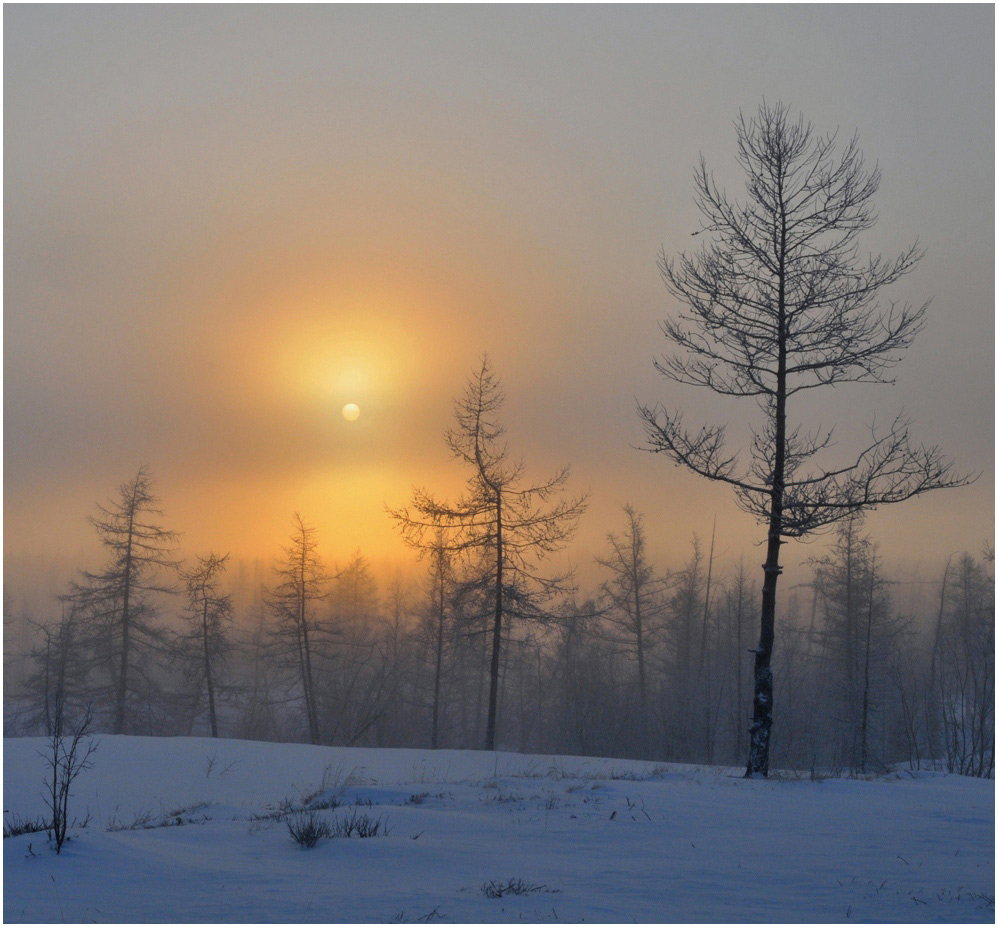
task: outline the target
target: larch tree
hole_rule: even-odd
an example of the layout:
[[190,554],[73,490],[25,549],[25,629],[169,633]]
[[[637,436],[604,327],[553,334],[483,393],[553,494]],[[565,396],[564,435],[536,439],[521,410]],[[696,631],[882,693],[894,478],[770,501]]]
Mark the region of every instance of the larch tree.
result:
[[866,774],[871,760],[869,731],[871,716],[881,701],[889,654],[897,650],[903,625],[892,613],[887,585],[873,539],[862,532],[862,517],[855,514],[839,523],[830,553],[814,562],[813,588],[822,605],[823,618],[816,632],[819,653],[829,686],[828,703],[833,706],[832,715],[840,724],[839,736],[830,738],[841,751],[837,759]]
[[315,528],[304,521],[297,511],[293,517],[293,529],[289,544],[284,548],[276,567],[277,583],[266,595],[272,613],[277,619],[276,638],[282,646],[283,654],[295,668],[301,688],[310,740],[314,744],[320,743],[320,728],[313,666],[315,659],[316,636],[320,629],[320,620],[317,614],[318,605],[328,594],[329,578],[318,552]]
[[37,625],[42,640],[26,654],[28,670],[22,689],[31,710],[31,721],[48,736],[62,727],[63,715],[67,713],[77,717],[82,716],[86,703],[87,655],[79,644],[79,614],[74,602],[64,603],[60,620]]
[[659,577],[649,559],[643,517],[629,503],[622,507],[626,521],[623,530],[618,534],[610,532],[607,536],[608,553],[596,558],[596,562],[610,572],[609,578],[601,585],[608,607],[604,613],[606,620],[620,637],[617,642],[634,655],[638,672],[639,729],[642,752],[648,750],[648,717],[649,707],[648,656],[661,626],[665,604],[663,579]]
[[945,612],[939,650],[936,690],[930,694],[934,711],[940,714],[947,769],[951,772],[988,778],[994,774],[995,713],[995,579],[978,559],[965,553],[956,560],[951,581],[945,593]]
[[744,734],[746,727],[743,719],[747,718],[744,681],[747,676],[747,667],[743,667],[747,654],[746,643],[748,630],[747,622],[751,617],[749,601],[753,594],[744,565],[744,558],[740,558],[737,569],[726,588],[724,594],[723,621],[723,636],[728,645],[729,656],[727,662],[730,667],[734,757],[736,762],[744,756]]
[[329,595],[329,619],[324,628],[325,645],[322,654],[326,668],[317,691],[318,702],[327,721],[326,738],[332,742],[355,743],[380,721],[385,711],[386,668],[379,640],[379,631],[382,621],[378,589],[368,559],[357,549],[344,568],[335,570]]
[[753,711],[746,776],[767,776],[773,712],[772,657],[781,545],[788,539],[805,537],[858,511],[964,482],[938,448],[913,444],[905,417],[900,416],[883,432],[871,427],[870,439],[850,460],[828,461],[831,429],[806,429],[797,400],[807,391],[847,383],[889,383],[892,369],[922,327],[927,305],[880,304],[879,294],[914,268],[922,255],[916,244],[893,258],[861,255],[859,237],[877,221],[872,202],[881,180],[878,168],[867,169],[855,135],[837,154],[835,136],[818,134],[802,117],[792,119],[785,104],[762,105],[755,117],[736,120],[737,158],[746,175],[746,199],[736,201],[716,182],[703,157],[695,174],[696,202],[702,216],[702,247],[673,259],[662,254],[659,264],[666,286],[682,307],[661,326],[675,352],[656,361],[657,370],[671,381],[754,402],[758,409],[746,462],[726,447],[724,425],[686,426],[681,411],[639,404],[650,451],[659,452],[699,476],[733,486],[739,505],[767,526],[759,641],[755,654]]
[[226,567],[228,556],[210,553],[203,557],[198,557],[195,564],[180,574],[186,585],[187,604],[183,617],[185,628],[178,636],[177,651],[183,661],[186,674],[199,702],[202,692],[207,699],[211,737],[218,738],[216,699],[219,669],[230,646],[228,630],[232,622],[232,598],[219,588],[219,581]]
[[419,550],[421,556],[428,556],[430,564],[426,593],[425,618],[432,642],[433,675],[430,746],[435,750],[439,745],[440,711],[444,659],[448,628],[453,623],[449,601],[453,596],[454,575],[452,557],[448,549],[443,528],[438,528],[428,539],[428,547]]
[[90,657],[90,666],[98,678],[97,686],[107,694],[112,714],[112,731],[118,735],[128,729],[130,701],[138,688],[137,676],[150,683],[147,668],[136,659],[163,648],[163,632],[156,622],[156,596],[175,592],[169,577],[178,568],[175,556],[177,533],[163,528],[160,522],[163,514],[153,491],[153,478],[144,464],[134,478],[120,486],[118,496],[106,505],[98,505],[98,513],[89,519],[109,560],[100,572],[84,572],[66,597],[80,617],[78,644],[86,647]]
[[561,588],[559,579],[541,577],[537,570],[538,561],[567,544],[586,505],[586,496],[562,498],[570,470],[564,466],[545,482],[528,483],[523,461],[511,457],[500,416],[505,398],[502,386],[486,355],[454,405],[455,425],[444,434],[451,455],[463,463],[469,472],[465,493],[454,502],[441,500],[423,489],[416,490],[408,507],[390,511],[408,544],[415,547],[435,543],[436,532],[443,527],[451,551],[482,552],[490,591],[491,631],[488,709],[484,747],[489,750],[495,749],[501,656],[505,624],[514,617],[543,618],[538,606]]
[[663,637],[662,724],[670,756],[675,758],[688,757],[695,748],[697,720],[694,716],[697,706],[703,701],[700,686],[700,656],[706,599],[704,557],[699,538],[694,534],[692,541],[692,554],[685,564],[670,577],[665,633]]
[[377,584],[373,576],[369,561],[360,550],[356,550],[345,567],[337,571],[333,579],[330,595],[330,602],[334,619],[345,629],[354,630],[361,626],[369,625],[378,611],[378,595]]

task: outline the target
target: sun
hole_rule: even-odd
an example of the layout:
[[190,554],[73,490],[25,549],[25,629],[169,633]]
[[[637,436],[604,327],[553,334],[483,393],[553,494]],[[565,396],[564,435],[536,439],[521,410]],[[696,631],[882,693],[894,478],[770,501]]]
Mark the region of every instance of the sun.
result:
[[352,402],[343,406],[342,411],[343,417],[348,421],[354,421],[360,416],[360,409],[358,405]]

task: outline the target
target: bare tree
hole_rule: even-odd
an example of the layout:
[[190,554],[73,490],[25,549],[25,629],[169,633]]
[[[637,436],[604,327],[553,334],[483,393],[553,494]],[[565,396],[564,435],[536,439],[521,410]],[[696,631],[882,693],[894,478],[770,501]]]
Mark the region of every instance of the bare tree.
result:
[[935,691],[931,692],[932,708],[941,715],[947,770],[965,775],[988,777],[994,773],[995,689],[995,627],[994,578],[978,560],[966,553],[958,557],[946,600],[946,612],[939,647],[939,660]]
[[505,399],[502,386],[485,355],[479,369],[470,377],[463,393],[455,402],[455,426],[444,435],[453,456],[470,468],[465,494],[453,503],[439,499],[422,489],[415,491],[409,507],[390,511],[408,544],[417,547],[423,545],[425,537],[443,527],[450,537],[450,549],[468,551],[474,549],[487,551],[492,605],[492,634],[485,750],[495,748],[500,664],[505,620],[515,617],[540,617],[536,596],[549,596],[561,587],[558,580],[539,576],[536,563],[568,542],[585,507],[585,496],[556,500],[565,487],[570,471],[565,466],[545,482],[525,485],[525,463],[511,458],[499,417]]
[[27,701],[29,726],[41,729],[47,737],[64,724],[62,715],[81,716],[86,705],[87,656],[80,644],[80,621],[75,602],[62,602],[62,617],[57,621],[36,624],[42,639],[25,656],[28,669],[22,688],[23,694]]
[[100,677],[99,685],[109,692],[113,716],[113,733],[124,733],[128,724],[129,700],[136,688],[136,675],[142,676],[147,684],[151,683],[146,667],[136,663],[137,655],[162,648],[162,631],[156,624],[155,595],[174,593],[173,585],[162,577],[176,569],[175,551],[177,534],[162,527],[159,521],[163,514],[153,493],[153,480],[147,467],[142,465],[133,479],[121,485],[118,497],[104,506],[98,504],[98,515],[89,518],[110,560],[100,573],[83,572],[80,581],[73,584],[68,598],[80,614],[84,639],[79,642],[90,650],[92,667]]
[[240,737],[246,739],[266,740],[276,738],[277,725],[272,694],[272,685],[275,674],[270,657],[272,650],[266,623],[267,603],[262,594],[251,607],[255,626],[245,629],[234,652],[235,661],[241,664],[241,677],[242,711],[238,727]]
[[211,553],[204,557],[198,557],[194,566],[181,573],[186,584],[187,606],[183,617],[187,627],[178,637],[178,650],[198,697],[203,691],[207,698],[211,736],[218,738],[218,727],[216,705],[216,693],[218,685],[218,668],[229,648],[227,630],[232,621],[232,605],[231,596],[220,591],[219,580],[226,567],[228,556]]
[[296,512],[293,517],[293,530],[289,545],[285,547],[276,568],[277,584],[268,594],[268,603],[278,622],[277,633],[284,654],[295,667],[300,682],[310,740],[314,744],[320,743],[320,730],[313,668],[315,639],[319,620],[315,612],[318,603],[327,596],[329,579],[317,550],[316,533],[314,527],[305,523],[300,514]]
[[66,839],[69,823],[69,801],[73,784],[80,774],[92,766],[91,758],[97,747],[92,739],[84,740],[89,732],[93,718],[92,710],[88,707],[73,731],[68,734],[65,719],[65,713],[60,705],[55,713],[56,721],[49,738],[47,753],[43,754],[48,770],[44,799],[51,815],[51,834],[58,855]]
[[[321,651],[329,670],[323,674],[318,690],[319,702],[328,721],[326,735],[330,742],[356,744],[372,730],[383,729],[390,698],[392,647],[380,632],[384,622],[379,605],[377,586],[367,559],[358,549],[353,555],[347,565],[335,574],[331,592],[331,619],[323,629],[324,646]],[[397,599],[393,604],[402,605]]]
[[743,668],[747,655],[745,636],[748,631],[746,623],[749,616],[748,601],[753,594],[744,565],[744,558],[740,558],[737,569],[724,593],[722,614],[723,638],[727,645],[727,658],[724,662],[731,667],[731,709],[733,729],[733,755],[736,761],[744,755],[744,738],[747,703],[744,694],[745,690],[744,679],[747,675]]
[[646,751],[648,747],[648,652],[661,625],[664,608],[664,582],[656,573],[648,557],[643,518],[629,503],[622,508],[627,522],[620,534],[608,533],[608,554],[596,558],[596,562],[610,571],[610,578],[601,586],[609,606],[604,617],[617,632],[624,635],[622,643],[626,649],[634,654],[638,673],[640,750]]
[[892,613],[890,599],[873,540],[861,532],[863,518],[854,514],[839,523],[831,553],[813,562],[815,569],[813,587],[823,607],[823,619],[815,632],[818,654],[828,682],[828,703],[840,723],[837,735],[828,737],[839,749],[838,762],[847,764],[865,774],[871,761],[870,732],[871,715],[883,699],[889,656],[898,649],[904,627]]
[[916,265],[922,253],[916,244],[893,259],[860,256],[859,236],[877,221],[872,202],[880,181],[879,169],[867,169],[854,136],[837,155],[834,135],[819,135],[802,117],[793,122],[785,105],[762,105],[754,118],[736,120],[738,159],[747,176],[747,201],[735,202],[717,183],[702,158],[696,174],[697,204],[703,216],[701,233],[710,239],[697,251],[674,260],[662,255],[659,264],[667,287],[685,308],[661,326],[677,352],[656,362],[658,371],[677,383],[705,387],[721,395],[754,400],[763,420],[753,431],[748,464],[726,449],[724,425],[687,429],[680,412],[640,405],[651,451],[660,452],[700,476],[732,485],[741,506],[768,526],[759,639],[755,663],[755,696],[746,776],[767,775],[773,710],[772,652],[780,547],[785,538],[801,538],[864,508],[901,501],[930,490],[964,483],[937,447],[916,446],[910,441],[907,421],[899,416],[883,434],[874,429],[869,442],[850,462],[825,464],[823,452],[830,446],[831,430],[806,431],[787,419],[791,404],[803,391],[844,383],[888,383],[890,372],[922,326],[927,305],[880,305],[878,295]]
[[432,536],[431,546],[421,553],[429,553],[430,566],[427,615],[432,626],[433,650],[433,689],[430,745],[433,750],[439,746],[439,723],[444,654],[448,626],[451,622],[448,606],[449,592],[454,582],[452,561],[442,527],[438,528]]
[[663,670],[661,719],[669,758],[685,759],[693,755],[695,738],[695,707],[704,700],[698,686],[699,666],[698,656],[702,639],[702,618],[705,614],[705,582],[701,544],[694,533],[690,559],[670,577],[670,593],[667,605],[668,617],[663,642],[662,666]]

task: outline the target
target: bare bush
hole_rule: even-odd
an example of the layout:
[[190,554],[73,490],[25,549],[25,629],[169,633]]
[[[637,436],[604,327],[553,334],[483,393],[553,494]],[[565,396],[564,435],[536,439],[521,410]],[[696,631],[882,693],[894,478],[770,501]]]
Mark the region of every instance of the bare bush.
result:
[[9,820],[4,823],[3,828],[3,838],[14,837],[27,833],[37,833],[51,830],[51,822],[43,820],[42,818],[32,819],[24,819],[14,813]]
[[314,812],[307,812],[298,814],[288,818],[286,822],[291,837],[298,845],[305,849],[314,848],[320,839],[328,838],[334,836],[333,829],[328,821],[320,817]]
[[311,849],[322,839],[358,837],[362,839],[379,836],[387,836],[390,831],[386,820],[380,816],[376,818],[354,811],[349,815],[331,821],[321,817],[313,809],[287,817],[286,824],[293,840],[304,848]]
[[80,774],[92,766],[91,758],[96,749],[96,745],[91,738],[83,741],[91,727],[93,719],[92,709],[88,707],[74,734],[63,736],[64,718],[59,711],[50,741],[48,751],[42,755],[46,761],[49,771],[44,798],[51,815],[51,838],[55,844],[56,853],[59,854],[65,841],[69,824],[69,801],[73,783]]
[[350,837],[367,838],[381,835],[386,836],[389,832],[387,821],[380,816],[376,818],[355,811],[350,815],[334,821],[332,837]]
[[482,885],[481,890],[486,897],[496,899],[509,895],[527,895],[537,893],[559,893],[560,889],[551,889],[542,884],[525,883],[521,878],[512,878],[505,881],[490,880]]

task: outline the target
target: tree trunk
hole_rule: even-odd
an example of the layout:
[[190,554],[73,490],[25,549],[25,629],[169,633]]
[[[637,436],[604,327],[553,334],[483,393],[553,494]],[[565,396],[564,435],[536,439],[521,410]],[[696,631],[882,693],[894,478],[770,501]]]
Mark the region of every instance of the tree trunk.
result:
[[704,751],[705,761],[708,765],[712,763],[713,757],[713,744],[710,703],[711,694],[710,637],[709,614],[713,563],[716,529],[716,515],[712,532],[705,592],[703,620],[702,624],[700,654],[700,664],[704,687],[703,699],[704,719]]
[[310,645],[308,634],[307,617],[306,584],[306,539],[303,530],[300,561],[298,622],[301,636],[301,652],[303,679],[303,688],[305,697],[307,718],[311,743],[315,745],[319,745],[319,732],[312,673]]
[[739,566],[737,592],[736,621],[736,643],[735,666],[736,688],[735,709],[736,757],[742,756],[744,733],[742,712],[744,709],[742,665],[743,661],[743,640],[742,636],[744,579],[743,561]]
[[488,715],[485,740],[485,750],[495,750],[498,688],[500,662],[503,602],[502,597],[503,563],[501,493],[496,491],[496,563],[495,608],[493,627]]
[[51,649],[51,633],[46,629],[45,659],[43,676],[44,682],[43,700],[45,721],[46,725],[46,736],[51,736],[53,731],[53,721],[50,703],[50,683],[49,679],[50,671]]
[[444,585],[442,551],[441,550],[438,571],[439,592],[436,655],[432,719],[431,744],[431,749],[438,749],[438,723],[442,667],[444,628]]
[[778,578],[781,572],[779,557],[781,541],[775,524],[779,523],[777,517],[772,517],[764,573],[759,643],[755,653],[754,680],[753,720],[750,730],[749,758],[745,777],[768,776],[770,736],[773,720],[773,675],[771,667],[774,639],[776,591]]
[[867,771],[868,759],[868,728],[869,706],[870,672],[870,663],[875,586],[875,564],[871,563],[870,584],[870,590],[865,641],[863,692],[861,710],[861,732],[860,765],[861,774],[865,775]]
[[132,545],[134,529],[135,501],[133,497],[129,505],[128,528],[124,568],[124,576],[122,600],[122,640],[118,683],[116,692],[114,734],[124,733],[126,709],[130,621],[130,591],[132,567]]
[[753,720],[750,730],[749,757],[745,777],[768,776],[771,728],[773,723],[773,675],[771,665],[774,642],[776,595],[778,578],[782,570],[779,562],[783,525],[783,501],[785,485],[786,442],[787,337],[785,275],[786,235],[786,216],[782,209],[782,183],[780,183],[781,219],[778,278],[778,361],[774,411],[774,457],[766,560],[763,566],[764,576],[760,622],[760,640],[755,654]]
[[926,695],[926,704],[925,708],[926,722],[927,744],[930,759],[935,769],[938,723],[935,709],[937,694],[936,678],[939,653],[945,614],[946,590],[951,558],[948,558],[943,573],[940,594],[940,601],[938,613],[930,659],[929,680]]
[[847,696],[848,700],[845,713],[848,721],[846,741],[851,741],[849,752],[849,759],[852,770],[856,767],[855,720],[857,680],[856,682],[858,651],[858,624],[853,603],[853,586],[855,543],[855,521],[851,516],[848,522],[848,540],[846,566],[846,620],[845,624],[846,640],[845,652],[847,675]]
[[215,696],[212,676],[208,632],[208,603],[204,588],[202,585],[203,609],[203,640],[206,684],[209,707],[209,712],[211,735],[214,739],[218,737],[218,730],[215,703]]
[[639,721],[640,753],[642,758],[647,758],[648,748],[647,699],[647,689],[645,660],[643,619],[641,609],[641,585],[639,579],[640,573],[637,559],[638,555],[637,544],[632,527],[631,555],[632,583],[634,594],[634,618],[636,642],[636,652],[638,667],[639,697],[639,704],[640,716]]

